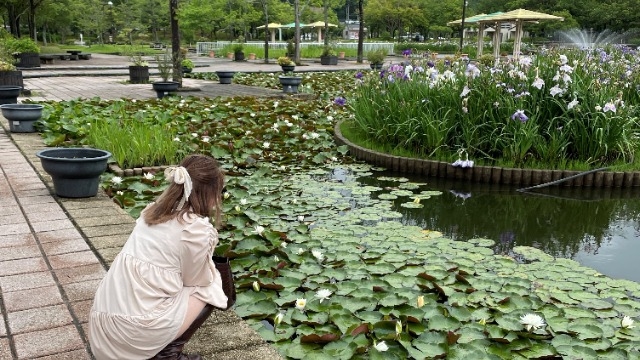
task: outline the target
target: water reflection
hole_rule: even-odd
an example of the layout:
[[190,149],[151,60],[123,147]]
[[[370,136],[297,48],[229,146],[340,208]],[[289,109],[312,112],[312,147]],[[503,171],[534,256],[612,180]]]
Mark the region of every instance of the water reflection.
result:
[[[402,213],[404,223],[442,232],[447,237],[461,241],[480,237],[494,239],[497,243],[494,249],[496,253],[509,254],[514,246],[524,245],[538,248],[553,256],[571,258],[604,274],[616,278],[624,278],[640,282],[640,269],[635,255],[640,253],[640,242],[637,238],[640,222],[640,189],[579,189],[555,187],[528,193],[518,192],[516,188],[493,185],[464,183],[437,179],[412,179],[412,181],[427,183],[421,190],[440,190],[443,194],[424,201],[423,209],[408,209],[400,206],[407,198],[395,200],[394,210]],[[358,179],[361,183],[386,187],[391,184],[370,177]],[[385,172],[384,176],[406,176]]]

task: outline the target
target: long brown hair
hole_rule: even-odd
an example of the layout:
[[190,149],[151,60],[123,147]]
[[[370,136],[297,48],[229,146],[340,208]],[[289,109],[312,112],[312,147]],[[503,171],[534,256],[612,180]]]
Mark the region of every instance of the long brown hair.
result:
[[219,228],[221,220],[222,196],[222,191],[224,184],[224,175],[217,161],[209,156],[198,154],[186,156],[180,165],[186,169],[191,179],[193,186],[191,193],[184,206],[180,209],[176,209],[184,194],[184,185],[172,182],[163,193],[143,214],[144,221],[150,225],[163,223],[176,217],[180,222],[185,214],[190,213],[205,217],[214,217],[216,228]]

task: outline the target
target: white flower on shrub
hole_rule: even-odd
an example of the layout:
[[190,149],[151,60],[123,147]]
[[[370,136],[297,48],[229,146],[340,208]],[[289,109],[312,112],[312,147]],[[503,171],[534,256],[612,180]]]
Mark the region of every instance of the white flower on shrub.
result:
[[144,178],[148,180],[152,180],[154,179],[154,175],[152,173],[148,172],[144,174]]
[[111,179],[111,182],[115,185],[120,185],[122,183],[123,179],[121,177],[115,176]]

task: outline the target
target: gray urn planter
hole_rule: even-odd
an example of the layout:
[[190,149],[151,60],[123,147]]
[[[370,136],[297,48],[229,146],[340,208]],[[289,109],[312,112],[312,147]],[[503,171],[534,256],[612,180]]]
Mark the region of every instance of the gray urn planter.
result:
[[107,162],[111,154],[107,151],[98,149],[86,148],[53,148],[39,151],[35,155],[40,158],[43,168],[52,178],[56,194],[61,197],[72,198],[77,198],[92,197],[96,195],[98,190],[100,179],[100,175],[107,169]]
[[180,83],[172,81],[158,81],[160,82],[156,82],[152,83],[152,86],[157,95],[157,99],[161,99],[165,96],[168,95],[173,92],[177,91],[180,85]]
[[221,84],[231,84],[235,73],[234,71],[216,71],[216,75],[218,76],[220,85]]
[[2,114],[9,122],[11,132],[23,132],[21,133],[35,132],[33,123],[41,118],[42,114],[43,105],[35,104],[2,104],[0,107]]
[[280,82],[283,87],[283,92],[286,93],[298,93],[298,87],[301,83],[302,79],[301,77],[293,76],[279,76],[279,78]]

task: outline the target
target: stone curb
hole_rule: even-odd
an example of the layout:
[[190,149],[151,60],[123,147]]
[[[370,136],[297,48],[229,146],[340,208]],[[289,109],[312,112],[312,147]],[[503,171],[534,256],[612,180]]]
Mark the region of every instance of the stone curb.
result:
[[[550,170],[506,168],[491,166],[476,166],[469,168],[455,167],[446,162],[389,155],[365,148],[352,143],[343,136],[340,129],[341,123],[337,123],[334,128],[334,135],[337,145],[348,145],[350,154],[358,159],[374,165],[381,166],[396,172],[473,182],[530,187],[569,178],[584,173],[579,171],[561,170]],[[640,171],[624,172],[599,171],[590,173],[561,182],[561,186],[570,187],[618,187],[627,188],[640,186]]]

